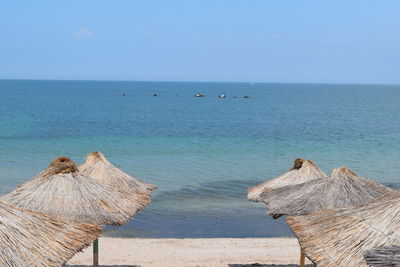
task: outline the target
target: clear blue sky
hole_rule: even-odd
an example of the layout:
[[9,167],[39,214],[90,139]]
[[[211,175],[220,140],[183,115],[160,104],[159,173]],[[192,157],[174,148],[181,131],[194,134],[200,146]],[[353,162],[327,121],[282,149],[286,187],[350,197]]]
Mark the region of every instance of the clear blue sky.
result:
[[67,79],[143,80],[220,81],[311,82],[364,83],[400,83],[400,1],[396,0],[317,0],[313,1],[279,0],[200,0],[124,1],[112,0],[24,1],[2,1],[0,11],[0,78]]

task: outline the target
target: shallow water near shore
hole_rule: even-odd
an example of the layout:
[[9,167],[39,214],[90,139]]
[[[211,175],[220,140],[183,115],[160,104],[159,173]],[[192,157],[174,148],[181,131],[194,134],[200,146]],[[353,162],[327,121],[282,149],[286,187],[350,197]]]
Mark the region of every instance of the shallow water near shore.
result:
[[[1,194],[7,193],[46,167],[52,158],[66,154],[79,164],[83,162],[85,154],[94,150],[101,150],[110,161],[125,171],[158,186],[151,205],[122,227],[106,227],[106,235],[124,237],[262,237],[289,236],[291,232],[283,219],[274,220],[265,214],[265,205],[246,201],[247,188],[274,177],[287,170],[295,157],[311,158],[328,174],[332,168],[346,165],[359,174],[396,187],[399,183],[398,161],[400,153],[400,86],[390,85],[271,84],[229,83],[57,81],[0,80],[0,168]],[[196,92],[205,94],[204,98],[193,97]],[[226,92],[227,98],[216,98]],[[243,95],[251,95],[248,100]]]

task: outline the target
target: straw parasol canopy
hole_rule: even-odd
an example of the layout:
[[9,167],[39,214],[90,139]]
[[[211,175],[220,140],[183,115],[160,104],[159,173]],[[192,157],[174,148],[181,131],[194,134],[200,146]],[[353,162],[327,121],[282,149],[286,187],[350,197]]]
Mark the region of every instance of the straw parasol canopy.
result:
[[369,250],[365,253],[364,257],[368,265],[368,266],[375,267],[399,266],[400,266],[400,247],[398,246],[390,246],[388,247],[382,247]]
[[63,264],[75,254],[87,246],[100,235],[101,231],[99,226],[88,224],[81,224],[67,223],[42,213],[22,209],[1,201],[0,202],[0,266],[59,266]]
[[156,186],[145,182],[126,173],[122,171],[110,163],[104,156],[101,152],[95,151],[96,152],[89,153],[86,158],[86,162],[79,167],[79,169],[83,174],[95,179],[102,183],[106,185],[131,191],[133,193],[137,196],[137,200],[141,207],[142,208],[146,207],[151,201],[151,195],[153,190],[157,188]]
[[287,186],[270,191],[265,192],[260,195],[260,199],[267,205],[268,213],[276,219],[283,215],[304,215],[312,212],[342,208],[348,208],[360,205],[394,192],[394,190],[384,186],[374,181],[359,176],[346,167],[342,167],[333,170],[330,176],[323,178],[316,179],[300,184],[291,186]]
[[339,266],[344,267],[366,267],[367,265],[364,259],[364,253],[368,250],[378,247],[387,246],[400,245],[400,194],[396,191],[389,195],[358,207],[320,212],[304,216],[288,217],[287,222],[298,239],[302,248],[311,260],[319,265],[327,267]]
[[266,192],[280,188],[285,186],[299,184],[312,180],[327,176],[322,170],[318,168],[316,164],[310,160],[309,160],[299,158],[294,161],[293,167],[287,172],[276,178],[267,181],[257,186],[249,188],[248,193],[248,199],[255,202],[261,201],[260,196],[261,193]]
[[79,222],[92,223],[98,225],[121,225],[129,221],[136,212],[142,208],[136,195],[130,192],[125,190],[104,185],[97,181],[81,173],[73,161],[66,157],[59,157],[52,161],[48,168],[43,171],[33,179],[21,185],[17,189],[1,198],[8,203],[16,205],[24,209],[28,209],[43,212],[73,222]]

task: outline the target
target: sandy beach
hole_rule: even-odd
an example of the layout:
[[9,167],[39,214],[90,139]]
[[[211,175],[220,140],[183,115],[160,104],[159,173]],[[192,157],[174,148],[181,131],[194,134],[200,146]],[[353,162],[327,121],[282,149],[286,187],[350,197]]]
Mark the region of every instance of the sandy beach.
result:
[[[298,264],[299,256],[299,246],[296,238],[235,238],[185,239],[150,239],[112,238],[103,237],[99,239],[100,265],[136,265],[144,267],[151,266],[178,267],[176,266],[189,267],[217,267],[228,266],[232,264]],[[92,262],[92,246],[74,256],[68,263],[70,265],[90,265]]]

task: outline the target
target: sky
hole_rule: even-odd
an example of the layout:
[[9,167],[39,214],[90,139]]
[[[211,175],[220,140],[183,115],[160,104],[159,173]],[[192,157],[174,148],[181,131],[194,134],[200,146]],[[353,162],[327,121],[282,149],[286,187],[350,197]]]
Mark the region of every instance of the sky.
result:
[[66,1],[42,0],[37,1],[20,0],[16,1],[3,1],[0,5],[0,79],[56,79],[170,81],[292,82],[341,83],[400,83],[400,0],[300,0],[173,0],[145,1],[125,0],[70,0]]

